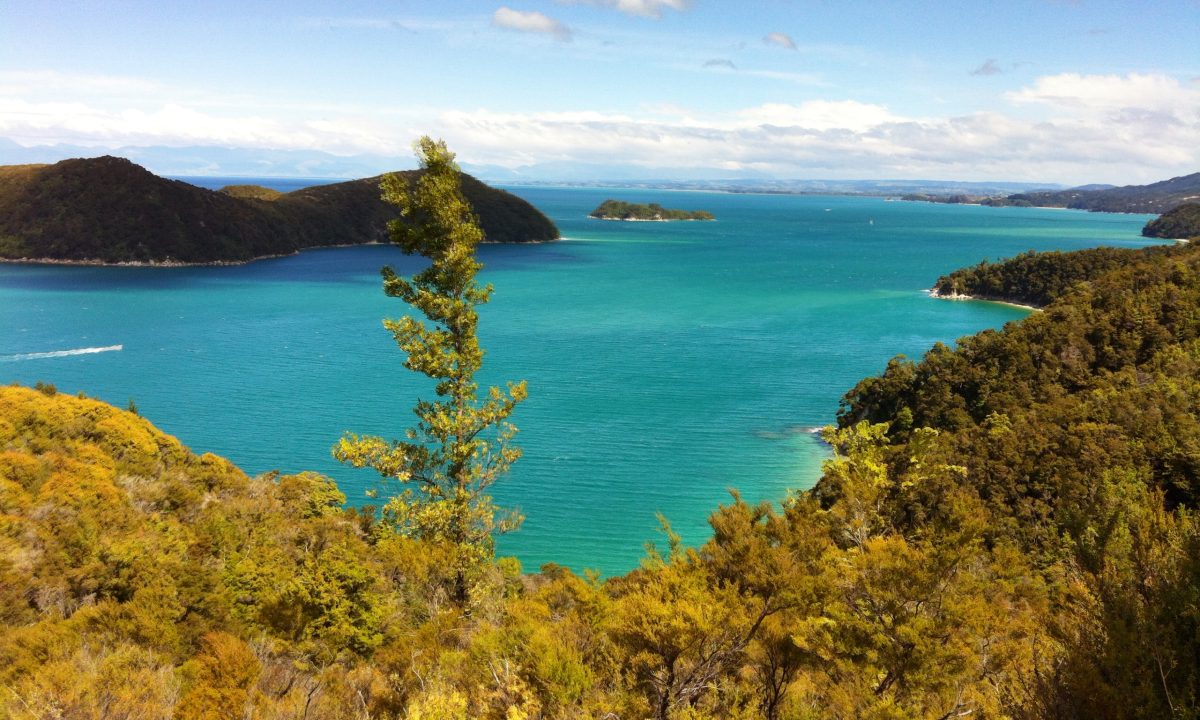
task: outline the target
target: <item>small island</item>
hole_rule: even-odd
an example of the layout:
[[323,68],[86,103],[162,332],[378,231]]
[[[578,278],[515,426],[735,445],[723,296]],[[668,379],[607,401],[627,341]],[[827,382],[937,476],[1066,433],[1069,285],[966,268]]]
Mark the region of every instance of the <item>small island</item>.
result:
[[636,221],[715,220],[712,213],[703,210],[691,211],[664,208],[657,203],[637,204],[612,199],[608,199],[602,203],[590,213],[589,217],[605,220]]

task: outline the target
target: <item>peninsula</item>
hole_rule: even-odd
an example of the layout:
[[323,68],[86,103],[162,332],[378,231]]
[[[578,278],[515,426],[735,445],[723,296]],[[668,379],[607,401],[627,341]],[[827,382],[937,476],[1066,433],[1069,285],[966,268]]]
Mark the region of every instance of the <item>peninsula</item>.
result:
[[1167,239],[1184,240],[1200,238],[1200,202],[1190,202],[1177,206],[1166,212],[1156,219],[1149,222],[1142,230],[1142,236]]
[[642,204],[631,203],[608,198],[590,213],[589,217],[605,220],[636,221],[715,220],[712,213],[704,210],[688,211],[676,209],[667,209],[656,203]]
[[1005,195],[993,195],[914,193],[902,195],[902,200],[954,204],[976,204],[997,207],[1047,207],[1089,210],[1095,212],[1138,213],[1165,213],[1183,204],[1196,202],[1200,197],[1200,172],[1149,184],[1115,187],[1104,185],[1087,185],[1064,190],[1031,191]]
[[[173,265],[241,263],[317,247],[386,242],[386,224],[398,215],[396,208],[380,199],[380,176],[281,193],[256,186],[238,185],[214,191],[158,176],[124,158],[108,157],[66,160],[50,165],[0,166],[0,260],[57,263]],[[487,242],[544,242],[559,238],[555,224],[525,200],[462,174],[462,191],[476,212]],[[417,177],[417,170],[399,173],[411,182]]]

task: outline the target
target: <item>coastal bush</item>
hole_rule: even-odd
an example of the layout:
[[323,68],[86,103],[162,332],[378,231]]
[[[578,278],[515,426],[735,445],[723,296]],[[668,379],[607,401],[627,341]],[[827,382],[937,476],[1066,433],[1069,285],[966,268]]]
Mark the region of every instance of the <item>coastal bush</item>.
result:
[[507,421],[517,404],[526,398],[525,382],[509,383],[507,390],[491,387],[482,402],[478,397],[475,375],[481,368],[484,354],[477,338],[478,306],[489,302],[493,287],[479,285],[475,276],[482,266],[475,258],[475,248],[484,238],[473,211],[460,189],[458,168],[444,143],[424,137],[416,144],[422,172],[414,186],[401,175],[386,175],[382,185],[385,199],[397,206],[401,217],[388,225],[391,239],[406,254],[418,254],[429,259],[430,265],[408,279],[397,275],[390,266],[382,269],[384,291],[419,311],[424,319],[408,316],[383,322],[405,355],[404,367],[434,379],[437,401],[418,401],[413,410],[419,421],[400,441],[346,434],[334,448],[334,457],[356,467],[374,467],[383,479],[406,486],[388,497],[381,517],[399,535],[446,545],[452,568],[451,598],[462,608],[469,605],[473,586],[483,567],[494,559],[494,535],[516,529],[521,515],[496,508],[487,492],[521,454],[511,441],[517,429]]
[[687,220],[711,220],[715,219],[712,213],[703,210],[689,211],[677,209],[668,209],[656,203],[638,204],[610,199],[603,202],[589,214],[589,217],[612,220],[631,220],[654,221]]
[[1200,203],[1192,202],[1180,205],[1170,210],[1159,217],[1147,223],[1142,232],[1143,236],[1174,239],[1200,238]]

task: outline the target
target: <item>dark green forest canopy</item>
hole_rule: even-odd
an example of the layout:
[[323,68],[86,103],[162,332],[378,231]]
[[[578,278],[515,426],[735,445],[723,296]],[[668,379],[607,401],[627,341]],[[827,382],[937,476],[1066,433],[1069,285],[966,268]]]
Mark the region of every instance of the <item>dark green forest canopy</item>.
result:
[[933,288],[935,295],[950,297],[965,295],[981,299],[1004,301],[1042,307],[1065,293],[1078,283],[1087,281],[1150,256],[1181,252],[1170,246],[1154,246],[1140,249],[1130,249],[1102,247],[1070,252],[1027,252],[1006,260],[995,262],[982,261],[974,266],[957,270],[937,279]]
[[[159,177],[121,157],[65,160],[56,164],[0,167],[0,258],[68,261],[209,263],[214,262],[242,262],[262,257],[290,254],[304,248],[387,241],[386,223],[397,215],[394,208],[380,198],[379,177],[312,187],[284,194],[250,186],[233,186],[220,193]],[[463,174],[463,191],[473,206],[488,242],[532,242],[558,239],[558,230],[548,218],[524,200]],[[400,173],[411,179],[415,171]]]
[[690,211],[675,209],[668,209],[656,203],[638,204],[612,199],[603,201],[588,217],[610,220],[636,220],[655,221],[678,220],[712,220],[716,218],[710,212],[702,210]]
[[[1112,441],[1093,445],[1094,465],[1087,469],[1072,455],[1074,482],[1086,482],[1087,473],[1131,463],[1130,470],[1165,492],[1173,503],[1194,507],[1200,492],[1200,431],[1195,356],[1200,329],[1200,247],[1178,246],[1131,251],[1089,250],[1070,253],[1025,254],[1005,263],[981,266],[958,275],[963,290],[1018,286],[1012,295],[1022,300],[1049,299],[1044,311],[1017,323],[960,340],[957,349],[938,344],[917,364],[898,357],[881,376],[863,380],[844,397],[839,423],[845,427],[863,420],[892,423],[891,436],[903,440],[914,427],[927,427],[962,435],[964,459],[986,461],[988,429],[1001,420],[1031,443],[1044,443],[1048,437],[1083,437],[1100,429]],[[1045,474],[1049,465],[1032,454],[1021,464]],[[981,477],[995,476],[1000,468],[989,468]],[[977,453],[966,449],[978,441]],[[1032,276],[1024,283],[1021,272]]]
[[1189,239],[1200,240],[1200,202],[1191,202],[1179,206],[1165,213],[1158,218],[1149,222],[1142,231],[1143,236],[1170,239]]

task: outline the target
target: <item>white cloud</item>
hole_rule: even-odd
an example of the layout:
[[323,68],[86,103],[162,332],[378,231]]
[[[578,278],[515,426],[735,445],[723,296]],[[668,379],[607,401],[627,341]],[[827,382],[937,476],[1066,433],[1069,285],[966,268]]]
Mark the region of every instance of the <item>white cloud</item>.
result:
[[560,41],[571,41],[571,30],[564,24],[542,13],[534,11],[526,12],[514,10],[507,7],[501,7],[493,14],[491,22],[493,26],[524,32],[550,35]]
[[770,45],[774,45],[792,50],[797,50],[797,46],[793,39],[788,35],[781,32],[772,32],[763,37],[763,43]]
[[629,15],[654,18],[661,18],[664,10],[668,9],[682,12],[688,10],[691,4],[690,0],[559,0],[563,4],[581,4],[612,8]]
[[1163,74],[1089,75],[1068,73],[1038,78],[1032,86],[1006,95],[1014,103],[1038,104],[1062,111],[1109,111],[1125,109],[1154,110],[1195,118],[1200,112],[1200,91],[1185,87],[1177,79]]
[[[795,104],[766,104],[723,115],[698,117],[677,108],[674,118],[662,108],[653,119],[592,115],[583,120],[539,114],[445,113],[438,122],[439,129],[464,158],[511,167],[541,162],[612,163],[615,157],[634,166],[675,169],[684,177],[690,167],[764,171],[782,177],[905,177],[973,179],[1020,179],[1050,182],[1148,182],[1195,170],[1200,163],[1200,122],[1187,122],[1154,108],[1141,111],[1112,99],[1100,101],[1091,89],[1081,94],[1090,102],[1120,111],[1045,119],[1030,119],[994,112],[948,117],[916,118],[900,116],[885,106],[849,100],[812,100]],[[1038,97],[1056,83],[1040,81],[1019,94],[1022,99]],[[1062,102],[1063,94],[1056,90],[1054,103]]]
[[1008,110],[950,116],[911,117],[879,103],[822,98],[820,89],[808,89],[807,99],[792,103],[770,103],[719,112],[662,104],[621,114],[590,111],[499,113],[483,108],[467,111],[362,109],[299,105],[280,108],[214,102],[206,93],[165,88],[133,79],[0,72],[0,135],[26,145],[62,143],[97,147],[214,145],[252,149],[313,149],[339,154],[373,153],[407,156],[412,138],[427,132],[443,136],[464,162],[512,167],[542,163],[618,163],[669,170],[684,178],[693,167],[764,171],[782,177],[909,177],[971,179],[1021,179],[1051,182],[1145,182],[1196,171],[1200,164],[1200,86],[1163,75],[1092,76],[1058,75],[1039,78],[1026,87],[1002,96],[1013,104]]
[[162,84],[138,78],[81,73],[68,74],[51,71],[2,71],[0,75],[0,97],[33,96],[56,97],[68,96],[75,97],[134,98],[162,92],[169,89]]
[[401,140],[395,137],[395,129],[381,126],[371,117],[284,121],[259,115],[224,115],[171,103],[152,108],[107,109],[85,102],[33,102],[0,96],[0,135],[26,145],[70,144],[99,147],[163,145],[167,146],[210,145],[247,148],[320,150],[336,154],[368,151],[404,155],[412,138]]
[[842,129],[860,132],[886,123],[901,120],[882,106],[852,101],[836,101],[814,100],[795,105],[771,103],[740,111],[738,115],[738,126],[766,126],[804,128],[810,130],[825,130]]

